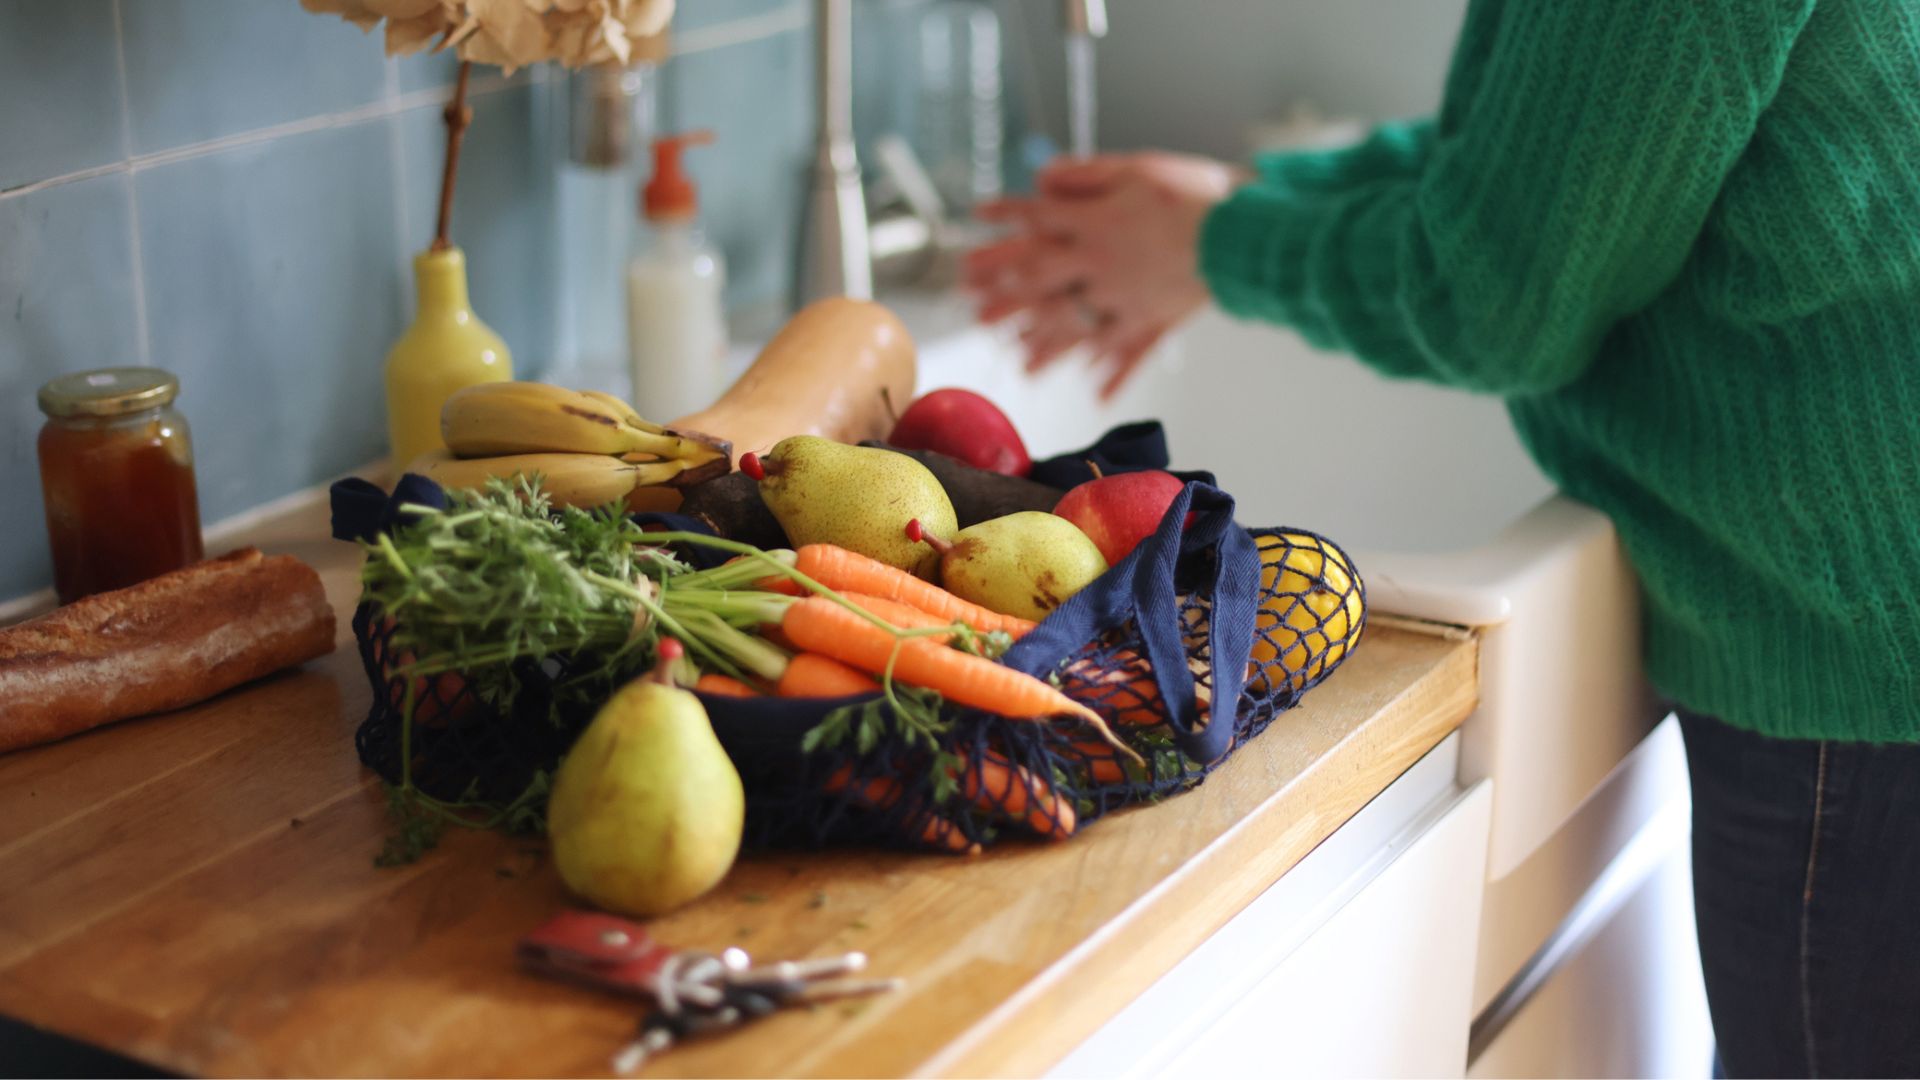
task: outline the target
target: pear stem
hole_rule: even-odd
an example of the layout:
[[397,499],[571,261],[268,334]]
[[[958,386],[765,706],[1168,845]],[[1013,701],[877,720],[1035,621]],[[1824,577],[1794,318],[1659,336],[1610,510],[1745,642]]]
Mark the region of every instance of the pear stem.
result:
[[676,686],[673,676],[673,669],[685,655],[685,649],[680,641],[672,637],[661,637],[656,647],[657,664],[649,676],[656,683],[671,688]]
[[918,518],[909,520],[905,528],[906,537],[912,542],[927,544],[943,557],[952,550],[953,544],[928,532]]
[[1093,478],[1097,480],[1105,478],[1102,470],[1095,461],[1089,459],[1086,463],[1093,475]]

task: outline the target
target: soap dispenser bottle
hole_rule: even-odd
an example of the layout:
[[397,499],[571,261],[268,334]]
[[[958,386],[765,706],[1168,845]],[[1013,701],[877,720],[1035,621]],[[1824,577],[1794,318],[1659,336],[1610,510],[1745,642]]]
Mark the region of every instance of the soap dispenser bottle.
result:
[[707,243],[697,225],[697,190],[682,168],[681,157],[684,147],[712,142],[711,132],[699,131],[654,140],[654,174],[642,191],[641,208],[646,224],[627,273],[629,341],[633,400],[641,415],[668,418],[706,409],[723,388],[726,341],[723,301],[724,272],[721,254]]

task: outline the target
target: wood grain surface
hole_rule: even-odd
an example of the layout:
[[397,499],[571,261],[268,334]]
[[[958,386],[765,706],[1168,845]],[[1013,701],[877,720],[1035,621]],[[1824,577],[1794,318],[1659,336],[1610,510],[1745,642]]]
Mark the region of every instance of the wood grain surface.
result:
[[[350,640],[328,658],[181,712],[129,722],[0,760],[0,1012],[184,1073],[211,1075],[597,1076],[636,1023],[638,1005],[522,974],[511,961],[515,939],[568,904],[538,840],[459,832],[414,866],[376,870],[371,861],[387,828],[380,789],[356,761],[351,738],[370,701]],[[680,1048],[648,1067],[647,1076],[1026,1074],[1041,1072],[1216,929],[1461,722],[1476,699],[1475,644],[1381,628],[1336,675],[1191,794],[1099,821],[1067,844],[1007,843],[977,858],[871,852],[747,855],[715,893],[653,926],[664,941],[693,948],[738,944],[767,959],[865,949],[876,974],[905,976],[908,989],[884,998],[791,1011],[729,1036]],[[296,553],[320,569],[346,633],[358,554],[324,537],[324,508],[300,509],[246,537],[270,552]]]

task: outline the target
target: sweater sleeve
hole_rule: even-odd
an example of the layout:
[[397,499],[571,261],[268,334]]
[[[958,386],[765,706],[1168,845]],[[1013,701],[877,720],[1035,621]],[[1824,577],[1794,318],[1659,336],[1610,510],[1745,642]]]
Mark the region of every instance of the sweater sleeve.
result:
[[1468,80],[1455,71],[1449,91],[1471,84],[1471,101],[1448,101],[1418,169],[1376,172],[1365,182],[1314,187],[1271,172],[1218,205],[1201,228],[1200,268],[1219,303],[1231,313],[1290,324],[1319,346],[1348,351],[1386,373],[1508,395],[1542,392],[1567,384],[1586,370],[1610,326],[1650,302],[1679,271],[1727,175],[1779,85],[1793,43],[1815,0],[1511,0],[1473,0],[1463,38],[1491,43]]
[[1338,193],[1384,179],[1406,180],[1418,176],[1425,165],[1433,139],[1434,123],[1429,119],[1383,123],[1357,144],[1332,150],[1272,152],[1256,156],[1255,165],[1261,183],[1273,189],[1303,193]]

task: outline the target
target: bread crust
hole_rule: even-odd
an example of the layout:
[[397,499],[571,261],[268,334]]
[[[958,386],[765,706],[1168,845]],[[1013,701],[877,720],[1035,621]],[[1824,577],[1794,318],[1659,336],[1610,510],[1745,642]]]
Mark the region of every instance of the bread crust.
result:
[[0,630],[0,752],[63,738],[121,719],[182,708],[278,670],[328,654],[334,646],[335,617],[316,571],[292,556],[265,557],[258,549],[247,548],[122,589],[87,597],[31,621]]

